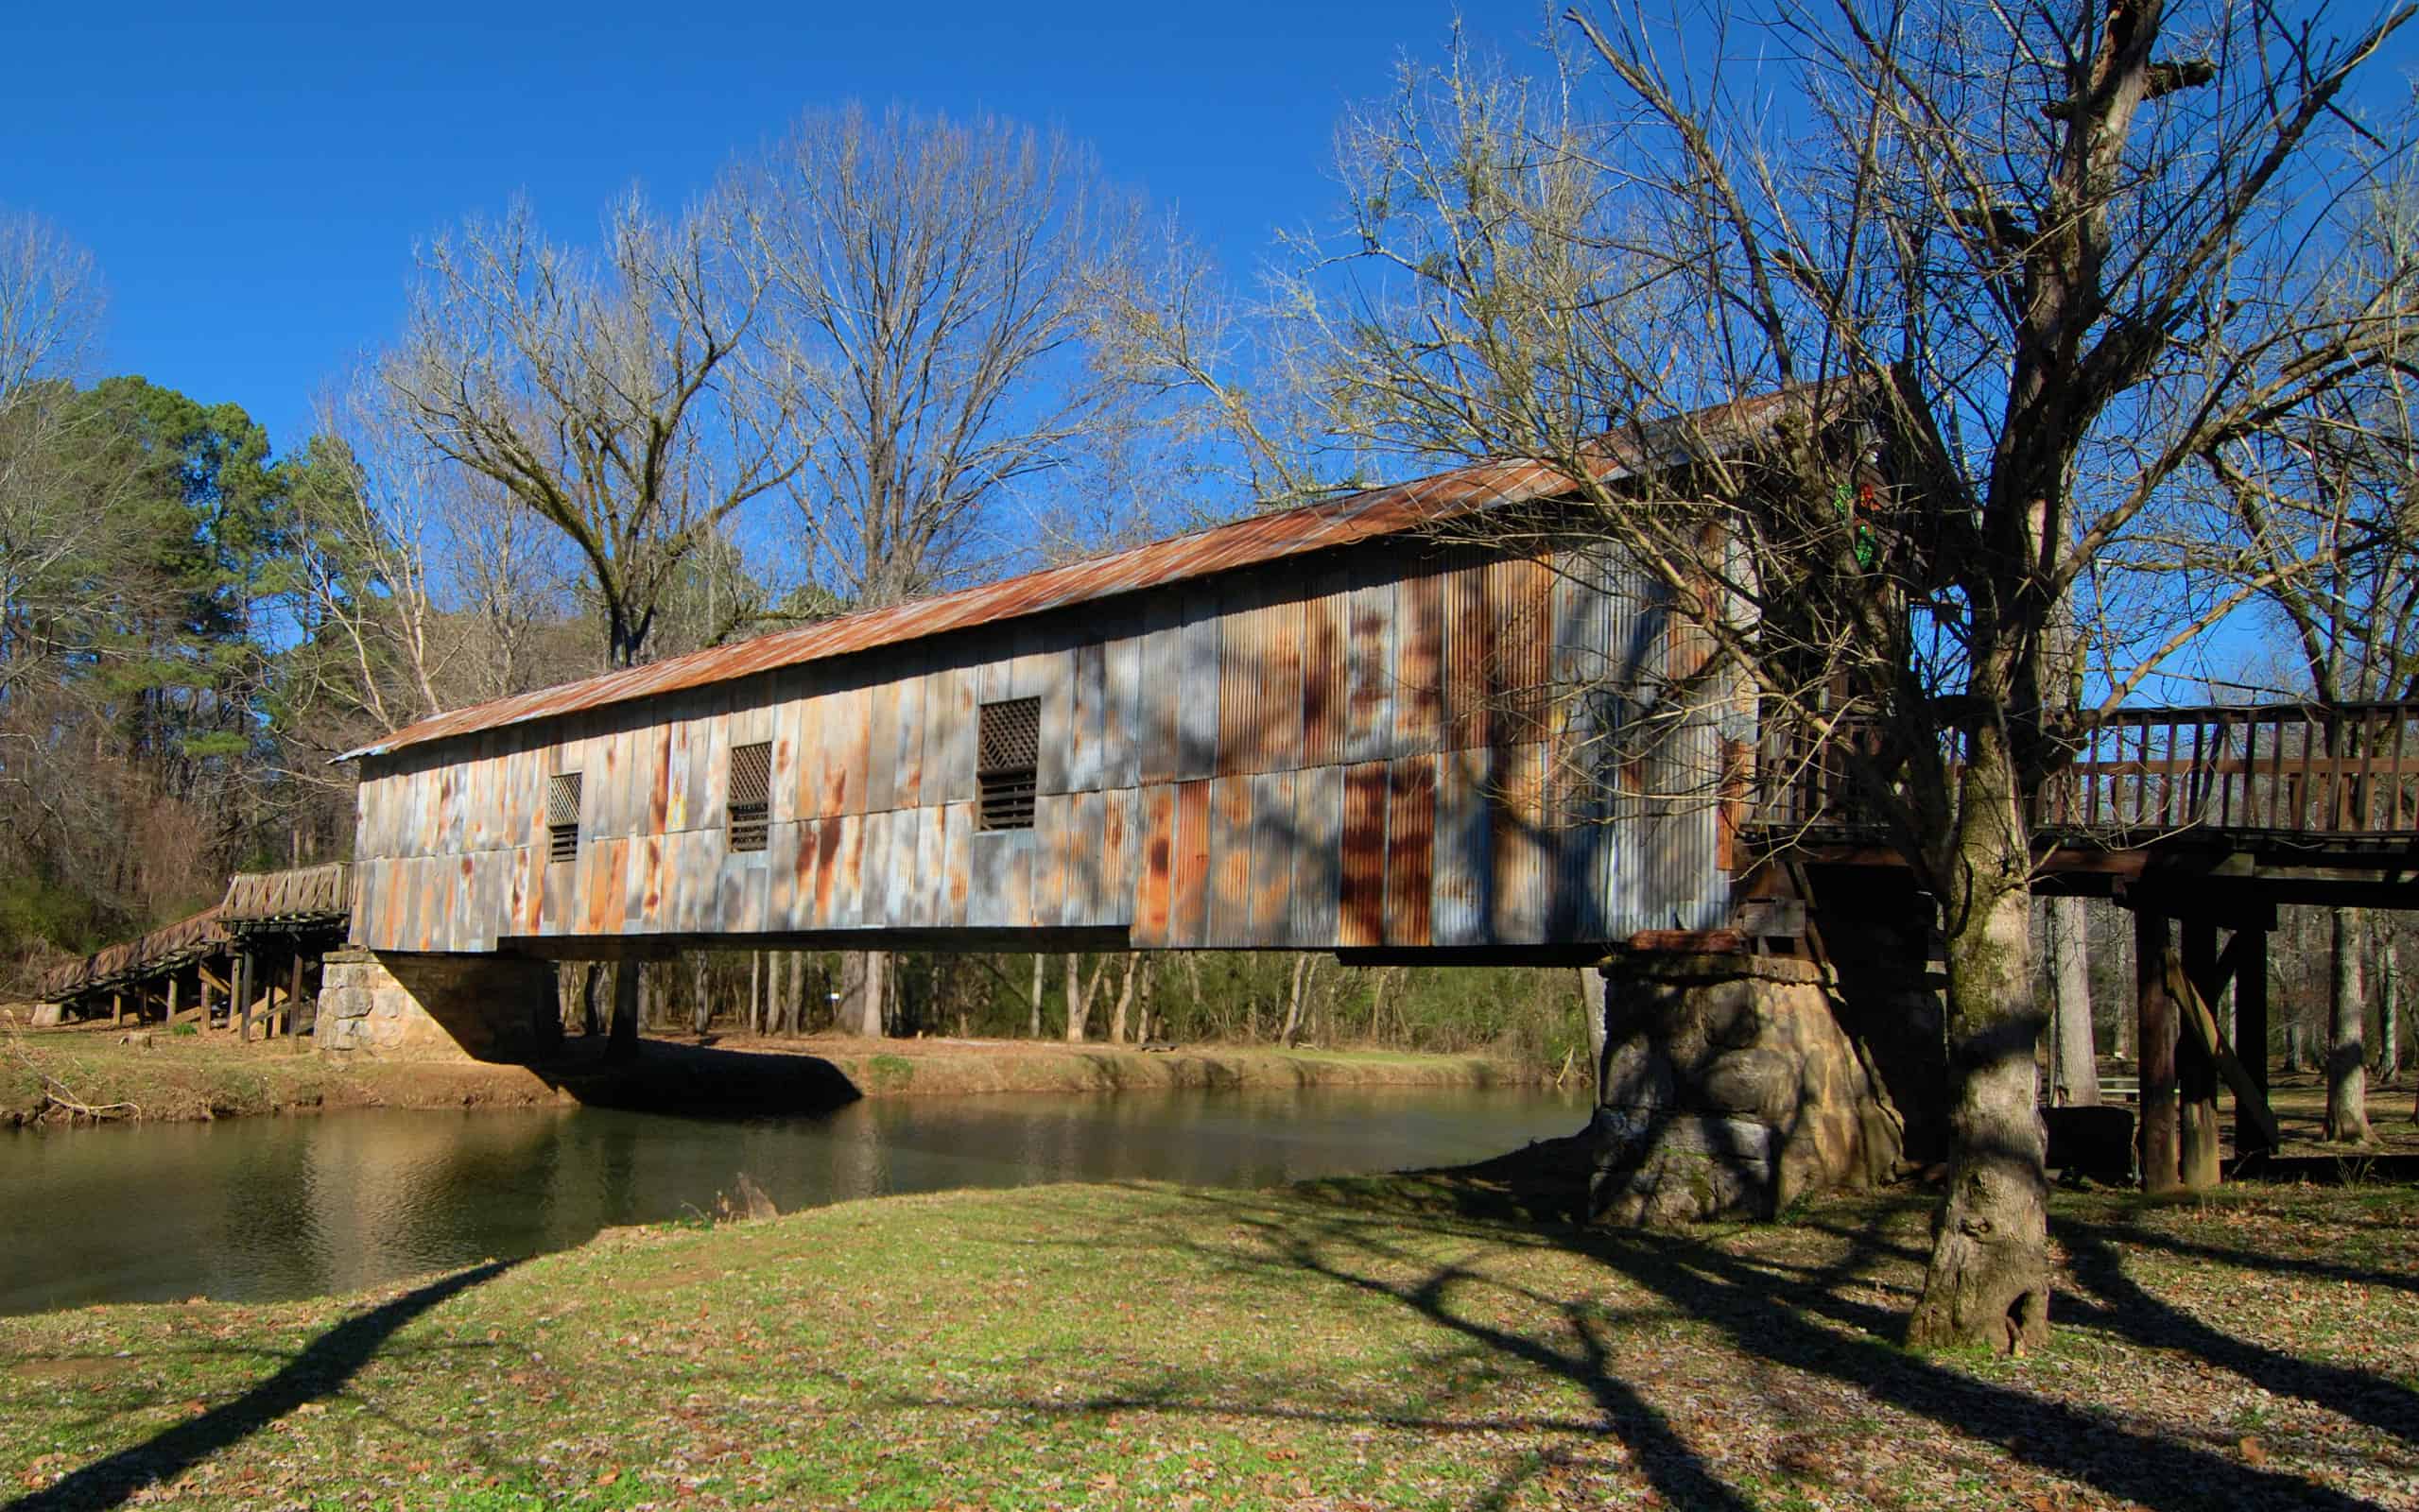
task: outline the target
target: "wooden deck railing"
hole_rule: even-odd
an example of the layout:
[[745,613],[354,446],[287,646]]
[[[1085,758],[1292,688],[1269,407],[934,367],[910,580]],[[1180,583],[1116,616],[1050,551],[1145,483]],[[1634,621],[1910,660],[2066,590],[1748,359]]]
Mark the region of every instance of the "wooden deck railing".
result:
[[[2205,706],[2121,710],[2091,732],[2030,801],[2030,820],[2044,833],[2134,845],[2195,831],[2351,839],[2419,836],[2419,703],[2362,703],[2335,705]],[[1754,824],[1768,831],[1854,827],[1871,818],[1855,799],[1850,765],[1873,730],[1849,724],[1818,747],[1803,736],[1770,737],[1761,751]]]

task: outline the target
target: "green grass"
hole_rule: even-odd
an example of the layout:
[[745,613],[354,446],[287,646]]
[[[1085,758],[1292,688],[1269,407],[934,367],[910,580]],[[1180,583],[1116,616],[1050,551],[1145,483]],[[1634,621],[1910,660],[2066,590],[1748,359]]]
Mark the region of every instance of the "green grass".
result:
[[1920,1275],[1927,1208],[1909,1197],[1811,1203],[1798,1223],[1677,1239],[1593,1233],[1481,1217],[1501,1196],[1480,1181],[1435,1177],[1262,1193],[1090,1185],[894,1198],[812,1211],[767,1224],[617,1230],[572,1252],[371,1295],[292,1304],[112,1307],[0,1322],[0,1491],[29,1512],[162,1484],[199,1505],[277,1507],[1278,1507],[2401,1505],[2419,1492],[2419,1260],[2408,1239],[2419,1202],[2408,1190],[2247,1192],[2198,1204],[2062,1196],[2057,1239],[2065,1263],[2053,1347],[2030,1359],[1918,1358],[1892,1342]]

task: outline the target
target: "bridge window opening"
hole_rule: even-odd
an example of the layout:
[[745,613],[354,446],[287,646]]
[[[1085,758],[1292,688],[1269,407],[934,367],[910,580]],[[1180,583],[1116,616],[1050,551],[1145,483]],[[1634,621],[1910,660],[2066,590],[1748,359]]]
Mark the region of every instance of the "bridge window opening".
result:
[[768,848],[770,743],[760,743],[733,747],[731,752],[728,810],[728,848],[733,851],[762,851]]
[[571,772],[553,775],[549,780],[547,808],[550,862],[564,862],[574,860],[578,852],[583,774]]
[[978,821],[983,830],[1014,830],[1033,828],[1037,782],[1039,698],[1032,697],[982,704],[980,708],[976,771],[979,792]]

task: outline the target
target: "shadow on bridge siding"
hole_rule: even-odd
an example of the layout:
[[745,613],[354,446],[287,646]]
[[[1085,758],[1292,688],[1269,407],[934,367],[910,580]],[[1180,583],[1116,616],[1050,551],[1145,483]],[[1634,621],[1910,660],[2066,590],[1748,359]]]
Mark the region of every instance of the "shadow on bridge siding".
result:
[[[1875,1266],[1922,1264],[1925,1254],[1888,1234],[1889,1211],[1856,1228],[1825,1228],[1845,1251],[1817,1265],[1736,1254],[1695,1237],[1576,1228],[1566,1221],[1572,1196],[1546,1184],[1469,1180],[1465,1170],[1393,1190],[1448,1228],[1466,1219],[1471,1239],[1578,1254],[1678,1316],[1710,1328],[1739,1355],[1928,1422],[1946,1435],[2130,1503],[2166,1512],[2253,1504],[2347,1510],[2374,1503],[2081,1403],[1996,1382],[1899,1348],[1904,1309],[1857,1299],[1857,1292],[1892,1291],[1911,1307],[1912,1287],[1882,1285]],[[1434,1263],[1397,1246],[1404,1211],[1359,1208],[1347,1180],[1334,1216],[1304,1224],[1299,1205],[1277,1206],[1252,1193],[1190,1192],[1191,1201],[1218,1208],[1231,1233],[1256,1243],[1203,1257],[1391,1301],[1478,1348],[1561,1378],[1590,1395],[1609,1434],[1667,1504],[1728,1509],[1759,1503],[1771,1490],[1764,1468],[1753,1482],[1728,1483],[1702,1452],[1705,1424],[1692,1443],[1657,1403],[1654,1378],[1623,1366],[1606,1319],[1642,1313],[1604,1287],[1556,1298],[1487,1277],[1480,1263]],[[2175,1308],[2123,1274],[2107,1228],[2062,1221],[2059,1237],[2077,1251],[2062,1330],[2105,1333],[2142,1347],[2177,1349],[2279,1396],[2291,1396],[2419,1446],[2419,1395],[2384,1377],[2296,1357],[2219,1331]],[[1475,1505],[1501,1506],[1547,1469],[1551,1458],[1511,1469]],[[1561,1314],[1552,1330],[1508,1323],[1506,1306],[1550,1300]],[[1770,1377],[1753,1366],[1736,1389],[1788,1398],[1787,1376]],[[2205,1250],[2223,1263],[2262,1269],[2270,1258],[2251,1250]],[[1201,1251],[1199,1243],[1171,1236],[1163,1241]],[[1251,1414],[1249,1404],[1220,1404],[1218,1411]]]
[[335,1395],[402,1327],[452,1297],[504,1274],[518,1262],[492,1262],[433,1280],[334,1327],[317,1338],[276,1373],[238,1398],[72,1473],[54,1486],[14,1500],[0,1512],[97,1512],[125,1503],[152,1486],[168,1484],[199,1462],[251,1436],[302,1406]]
[[741,1118],[825,1112],[861,1098],[861,1090],[834,1062],[803,1054],[752,1052],[643,1039],[633,1059],[614,1064],[606,1059],[604,1036],[570,1038],[560,1051],[527,1069],[553,1088],[583,1105],[624,1110]]

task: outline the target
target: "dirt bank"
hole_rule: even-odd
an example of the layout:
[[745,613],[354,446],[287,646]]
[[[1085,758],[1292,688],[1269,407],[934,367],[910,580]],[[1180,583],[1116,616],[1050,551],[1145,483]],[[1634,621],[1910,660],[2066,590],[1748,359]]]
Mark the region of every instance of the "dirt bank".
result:
[[785,1040],[649,1038],[632,1067],[607,1067],[596,1043],[574,1039],[562,1056],[543,1065],[334,1063],[311,1053],[308,1040],[238,1044],[226,1038],[88,1026],[6,1033],[0,1051],[0,1125],[69,1124],[92,1117],[187,1121],[349,1108],[519,1108],[576,1105],[743,1114],[814,1110],[865,1096],[946,1095],[989,1092],[1077,1092],[1333,1086],[1482,1087],[1534,1083],[1534,1076],[1487,1057],[1207,1044],[1153,1053],[1110,1046],[938,1039],[872,1041],[837,1037]]

